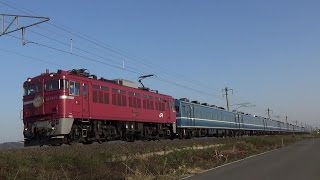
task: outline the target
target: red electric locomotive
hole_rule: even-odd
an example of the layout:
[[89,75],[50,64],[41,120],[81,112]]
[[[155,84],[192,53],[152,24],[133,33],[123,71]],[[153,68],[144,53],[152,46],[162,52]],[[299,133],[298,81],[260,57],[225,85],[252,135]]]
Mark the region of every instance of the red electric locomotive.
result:
[[171,96],[165,95],[143,88],[139,88],[135,83],[125,80],[109,80],[102,78],[99,79],[94,75],[89,74],[84,68],[79,70],[63,71],[58,69],[57,73],[49,73],[49,71],[33,78],[28,78],[24,85],[23,109],[24,135],[26,146],[51,144],[56,145],[75,142],[90,143],[94,141],[102,142],[103,141],[120,139],[130,141],[137,139],[145,139],[149,140],[163,138],[173,138],[175,135],[175,128],[176,114],[174,108],[174,100]]

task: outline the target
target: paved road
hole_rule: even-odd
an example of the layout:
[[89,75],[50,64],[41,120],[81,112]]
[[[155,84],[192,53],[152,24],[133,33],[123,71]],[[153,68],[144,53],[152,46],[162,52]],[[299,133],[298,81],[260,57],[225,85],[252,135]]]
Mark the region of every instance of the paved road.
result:
[[302,141],[290,146],[275,151],[251,158],[215,169],[209,171],[186,179],[189,180],[243,180],[312,180],[320,180],[320,139],[311,139],[309,140]]

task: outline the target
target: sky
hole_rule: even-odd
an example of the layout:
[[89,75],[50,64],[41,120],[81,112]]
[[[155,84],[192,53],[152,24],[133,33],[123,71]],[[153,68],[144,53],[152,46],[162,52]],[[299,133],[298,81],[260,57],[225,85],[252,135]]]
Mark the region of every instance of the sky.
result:
[[[92,74],[109,79],[121,78],[136,81],[139,75],[152,74],[157,76],[144,80],[145,85],[162,93],[178,98],[186,97],[190,99],[226,107],[226,103],[221,90],[226,87],[234,90],[229,96],[232,109],[236,109],[256,115],[266,116],[267,108],[272,110],[271,117],[284,122],[287,115],[290,123],[296,122],[320,127],[320,121],[317,113],[320,100],[319,90],[320,46],[320,1],[314,0],[200,0],[164,0],[158,1],[136,0],[78,1],[0,0],[0,13],[49,17],[51,21],[26,29],[26,45],[22,47],[21,32],[17,32],[4,36],[0,36],[0,56],[1,68],[0,75],[3,80],[0,92],[0,115],[0,142],[23,140],[23,123],[20,116],[22,108],[22,84],[27,78],[36,76],[48,69],[53,72],[59,69],[88,68]],[[30,24],[36,20],[20,19],[20,26]],[[239,107],[234,104],[250,102],[254,107]]]

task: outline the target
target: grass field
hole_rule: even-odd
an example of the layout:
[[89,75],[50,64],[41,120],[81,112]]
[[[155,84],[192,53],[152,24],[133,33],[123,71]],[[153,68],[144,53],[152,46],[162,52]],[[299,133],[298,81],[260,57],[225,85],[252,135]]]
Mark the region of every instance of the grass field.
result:
[[283,147],[306,138],[314,138],[310,135],[285,135],[281,136],[265,136],[234,138],[208,138],[184,140],[166,140],[147,142],[123,143],[124,142],[86,145],[36,148],[15,150],[6,150],[0,151],[0,179],[45,179],[49,180],[62,179],[163,179],[177,179],[190,174],[199,173],[204,170],[255,154]]

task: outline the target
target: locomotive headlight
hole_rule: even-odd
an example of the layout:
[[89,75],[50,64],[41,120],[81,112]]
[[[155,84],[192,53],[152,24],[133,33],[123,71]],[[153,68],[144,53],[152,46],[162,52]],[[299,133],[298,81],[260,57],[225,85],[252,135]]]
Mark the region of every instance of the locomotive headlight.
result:
[[48,76],[53,77],[54,75],[52,73]]
[[27,82],[31,82],[31,78],[29,78],[28,77]]
[[50,129],[54,130],[57,128],[53,127]]
[[24,128],[24,131],[28,131],[28,128]]

